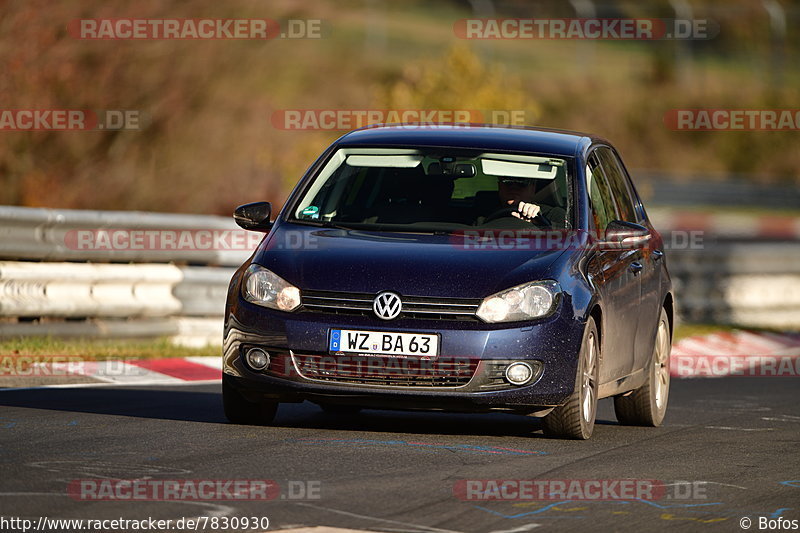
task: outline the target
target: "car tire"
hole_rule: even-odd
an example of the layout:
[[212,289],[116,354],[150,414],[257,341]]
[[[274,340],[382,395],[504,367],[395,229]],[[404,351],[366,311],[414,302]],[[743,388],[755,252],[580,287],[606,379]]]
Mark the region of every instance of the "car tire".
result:
[[670,377],[670,361],[671,339],[668,317],[666,311],[662,308],[660,316],[652,355],[648,370],[648,376],[644,385],[625,396],[618,396],[614,398],[614,408],[619,423],[623,425],[650,426],[656,427],[662,424],[666,411],[669,393]]
[[273,421],[276,415],[278,407],[278,402],[272,401],[251,402],[242,397],[242,395],[230,385],[223,380],[222,388],[223,404],[225,415],[230,422],[238,424],[251,425],[268,425]]
[[594,319],[590,317],[585,328],[576,375],[575,390],[566,403],[556,408],[542,419],[543,427],[545,434],[553,436],[583,440],[590,438],[593,432],[597,410],[599,369],[600,361],[600,340]]
[[352,405],[332,404],[321,404],[320,406],[326,414],[337,415],[355,415],[359,413],[363,409],[359,406]]

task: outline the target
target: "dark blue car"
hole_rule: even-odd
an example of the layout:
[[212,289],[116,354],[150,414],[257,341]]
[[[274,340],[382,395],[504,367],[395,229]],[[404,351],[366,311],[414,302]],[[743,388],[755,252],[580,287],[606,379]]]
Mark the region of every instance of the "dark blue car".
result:
[[356,130],[335,141],[308,170],[273,223],[268,202],[239,206],[234,218],[245,229],[269,232],[253,255],[232,277],[226,307],[222,395],[227,418],[236,423],[269,424],[280,403],[310,400],[331,413],[353,413],[364,408],[520,413],[540,416],[546,433],[585,440],[593,433],[598,398],[612,397],[620,424],[659,426],[665,415],[669,390],[669,358],[673,325],[673,295],[661,237],[651,224],[626,169],[612,145],[597,137],[578,133],[522,128],[394,125]]

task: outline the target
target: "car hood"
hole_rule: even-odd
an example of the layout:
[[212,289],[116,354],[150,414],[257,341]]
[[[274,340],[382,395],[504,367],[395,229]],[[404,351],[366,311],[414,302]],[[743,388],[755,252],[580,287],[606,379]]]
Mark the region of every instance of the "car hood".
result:
[[504,243],[506,250],[490,242],[465,241],[464,236],[402,233],[390,233],[326,228],[284,223],[274,229],[271,235],[263,241],[253,258],[253,262],[266,267],[300,289],[371,293],[390,290],[402,295],[480,298],[524,282],[548,278],[548,269],[565,250],[540,250],[520,249],[509,242]]

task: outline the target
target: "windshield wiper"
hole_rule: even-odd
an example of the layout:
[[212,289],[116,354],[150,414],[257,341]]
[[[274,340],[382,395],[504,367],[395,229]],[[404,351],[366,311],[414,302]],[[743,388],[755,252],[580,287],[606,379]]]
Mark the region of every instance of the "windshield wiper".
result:
[[444,236],[453,234],[455,230],[434,229],[422,227],[418,228],[412,227],[398,227],[390,225],[378,224],[366,224],[358,223],[355,225],[345,225],[329,221],[304,220],[292,219],[288,222],[317,227],[351,230],[379,232],[398,233],[421,234],[429,235]]
[[366,228],[361,228],[367,231],[377,231],[395,233],[402,233],[419,234],[443,236],[453,234],[455,230],[437,229],[421,227],[420,228],[412,227],[399,227],[383,225],[375,225],[374,227]]
[[453,233],[452,231],[444,230],[413,229],[388,229],[384,230],[397,233],[403,233],[422,234],[429,235],[444,236],[449,235]]
[[307,225],[317,227],[348,230],[357,229],[349,226],[346,226],[329,221],[325,221],[303,220],[295,219],[293,220],[289,220],[289,222],[303,225]]

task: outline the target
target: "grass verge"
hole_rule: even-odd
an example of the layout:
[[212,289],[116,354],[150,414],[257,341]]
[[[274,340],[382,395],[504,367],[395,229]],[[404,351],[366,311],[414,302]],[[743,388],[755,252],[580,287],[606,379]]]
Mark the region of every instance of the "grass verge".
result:
[[199,356],[219,356],[221,352],[220,346],[209,346],[202,348],[193,348],[173,345],[167,338],[152,339],[60,339],[48,337],[22,337],[0,340],[0,355],[71,356],[80,356],[99,360],[110,359],[148,359],[182,357]]

